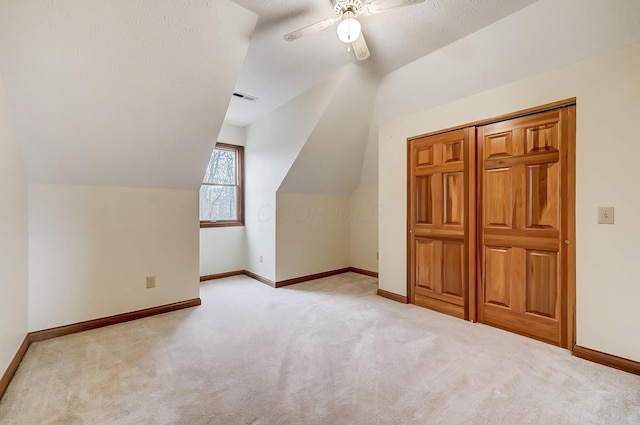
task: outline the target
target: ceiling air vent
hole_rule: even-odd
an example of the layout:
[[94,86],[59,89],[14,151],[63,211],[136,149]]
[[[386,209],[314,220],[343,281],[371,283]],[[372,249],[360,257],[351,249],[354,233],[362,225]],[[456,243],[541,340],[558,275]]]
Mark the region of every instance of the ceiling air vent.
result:
[[254,101],[258,99],[257,98],[253,96],[245,94],[238,92],[234,92],[233,95],[235,97],[246,100],[250,101]]

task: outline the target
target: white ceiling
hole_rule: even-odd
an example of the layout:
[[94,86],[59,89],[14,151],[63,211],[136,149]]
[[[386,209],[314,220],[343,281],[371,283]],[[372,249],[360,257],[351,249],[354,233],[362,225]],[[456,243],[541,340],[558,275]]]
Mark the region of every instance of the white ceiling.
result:
[[334,16],[332,0],[233,0],[237,3],[258,14],[258,22],[236,87],[237,91],[257,97],[255,102],[238,99],[232,99],[225,121],[229,124],[244,126],[258,119],[326,78],[349,63],[355,63],[380,76],[384,75],[525,7],[537,0],[427,0],[423,3],[371,16],[362,15],[360,20],[371,54],[369,59],[358,63],[352,52],[347,52],[346,46],[338,40],[334,27],[292,42],[284,42],[283,35],[312,23]]

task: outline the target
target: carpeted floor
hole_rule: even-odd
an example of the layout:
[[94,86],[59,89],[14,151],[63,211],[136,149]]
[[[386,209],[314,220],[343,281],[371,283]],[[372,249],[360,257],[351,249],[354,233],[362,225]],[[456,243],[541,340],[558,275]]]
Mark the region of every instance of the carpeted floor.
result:
[[473,324],[417,307],[404,305],[376,296],[375,279],[349,273],[276,290],[242,276],[202,284],[203,306],[33,344],[0,404],[0,424],[492,424],[640,424],[640,377],[572,357],[568,351],[479,324]]

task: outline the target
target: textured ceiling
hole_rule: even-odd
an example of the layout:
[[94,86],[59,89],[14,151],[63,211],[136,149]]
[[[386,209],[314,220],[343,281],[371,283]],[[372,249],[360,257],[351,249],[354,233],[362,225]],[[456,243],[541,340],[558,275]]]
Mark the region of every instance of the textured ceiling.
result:
[[355,58],[337,38],[334,27],[292,42],[283,41],[284,34],[334,15],[331,0],[233,0],[259,15],[258,22],[236,87],[237,91],[257,97],[255,102],[237,99],[232,100],[226,119],[227,123],[243,126],[253,122],[350,63],[355,63],[380,76],[407,64],[510,14],[536,1],[534,0],[427,0],[423,3],[409,7],[393,10],[373,16],[362,16],[360,20],[371,54],[369,59],[358,63]]
[[199,186],[207,162],[223,121],[257,18],[255,14],[228,0],[90,0],[34,0],[16,1],[0,0],[0,75],[5,85],[30,182],[174,188],[195,188]]

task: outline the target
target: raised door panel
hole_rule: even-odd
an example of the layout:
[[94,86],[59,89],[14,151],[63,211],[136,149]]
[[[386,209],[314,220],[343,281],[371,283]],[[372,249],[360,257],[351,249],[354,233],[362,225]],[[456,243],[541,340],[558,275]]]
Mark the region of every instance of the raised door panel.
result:
[[526,127],[525,132],[525,140],[526,154],[548,152],[557,152],[559,149],[559,122],[555,119],[553,123],[542,124],[534,126]]
[[447,173],[443,175],[443,196],[444,200],[443,207],[443,224],[460,226],[464,224],[464,172],[457,172],[455,173]]
[[559,206],[560,186],[559,163],[544,164],[528,165],[526,170],[527,174],[527,228],[542,229],[559,229],[559,223],[560,213]]
[[427,166],[434,165],[434,150],[433,146],[427,146],[416,150],[416,162],[415,166]]
[[421,239],[417,239],[415,243],[416,263],[415,261],[416,278],[415,287],[423,290],[434,291],[439,285],[439,281],[440,259],[441,256],[439,250],[438,244],[435,240]]
[[491,304],[507,308],[511,308],[511,284],[510,273],[512,265],[511,262],[511,248],[495,247],[485,247],[484,260],[485,279],[484,292],[484,303]]
[[515,154],[515,149],[512,132],[508,131],[509,132],[498,133],[488,136],[485,140],[484,150],[486,159],[512,156]]
[[512,228],[513,224],[514,210],[512,186],[513,172],[511,168],[501,168],[486,170],[484,181],[485,186],[483,203],[485,222],[485,226],[504,228]]
[[463,241],[443,241],[442,250],[443,248],[442,261],[442,293],[463,299],[464,281],[463,283],[464,273],[464,245]]
[[443,151],[443,163],[446,164],[460,162],[464,161],[463,154],[463,140],[458,140],[451,142],[443,143],[442,147]]
[[558,257],[556,252],[545,252],[529,250],[527,253],[527,258],[526,265],[527,269],[526,280],[526,312],[532,314],[556,319],[559,315],[559,291],[557,273],[557,261]]
[[432,181],[432,175],[426,175],[424,176],[415,177],[415,185],[416,189],[414,194],[416,202],[416,223],[425,224],[433,224],[433,204]]

